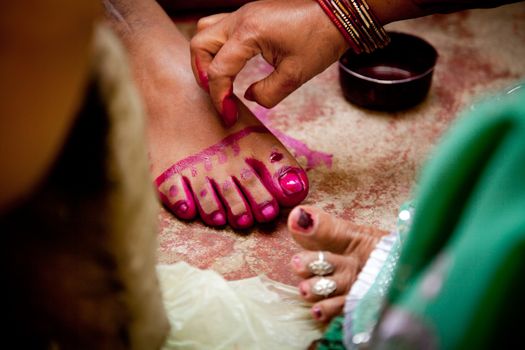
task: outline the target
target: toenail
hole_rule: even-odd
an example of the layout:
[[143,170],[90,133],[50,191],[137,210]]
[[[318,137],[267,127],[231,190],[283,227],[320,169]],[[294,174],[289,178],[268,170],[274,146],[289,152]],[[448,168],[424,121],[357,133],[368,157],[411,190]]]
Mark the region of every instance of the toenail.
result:
[[319,308],[321,307],[315,306],[312,310],[314,318],[317,318],[315,319],[320,320],[322,316],[322,310]]
[[299,215],[297,221],[297,225],[303,229],[307,231],[313,226],[313,220],[311,214],[300,208],[299,211]]
[[189,207],[185,201],[183,201],[176,205],[176,212],[181,213],[186,213],[189,208]]
[[271,219],[276,215],[276,211],[273,205],[272,204],[268,204],[262,208],[261,212],[265,219]]
[[242,214],[237,220],[237,222],[238,226],[243,227],[247,226],[251,224],[251,219],[249,215],[247,214]]
[[304,284],[301,284],[299,287],[300,294],[304,297],[306,297],[307,293],[306,286],[305,288]]
[[279,182],[282,188],[286,194],[294,194],[304,190],[303,184],[300,178],[296,172],[294,171],[289,171],[280,177]]
[[216,225],[224,225],[226,221],[225,218],[224,214],[220,212],[217,212],[212,215],[212,222]]
[[302,265],[302,262],[300,256],[296,255],[292,258],[292,264],[297,270],[301,269]]

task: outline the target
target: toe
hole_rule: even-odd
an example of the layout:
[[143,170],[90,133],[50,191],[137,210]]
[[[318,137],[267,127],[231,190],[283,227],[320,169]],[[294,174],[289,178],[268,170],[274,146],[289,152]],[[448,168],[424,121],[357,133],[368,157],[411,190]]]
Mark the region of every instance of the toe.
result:
[[234,179],[243,193],[251,208],[256,220],[261,223],[268,222],[276,218],[279,213],[279,206],[276,200],[263,184],[257,174],[251,168],[242,168],[240,172]]
[[346,295],[339,296],[323,300],[318,302],[312,306],[311,311],[312,316],[317,320],[321,322],[329,322],[333,317],[337,316],[342,313],[344,306]]
[[190,220],[196,217],[197,212],[196,207],[191,190],[186,180],[180,174],[175,174],[167,178],[159,178],[156,182],[158,194],[163,204],[180,219]]
[[[294,271],[297,275],[303,278],[308,278],[314,276],[316,271],[312,270],[312,266],[311,264],[319,261],[321,257],[320,252],[304,251],[293,256],[291,260],[291,264]],[[331,266],[330,270],[326,272],[326,275],[342,271],[353,272],[356,266],[356,262],[354,256],[346,256],[333,254],[329,252],[323,252],[322,259]]]
[[254,222],[253,216],[248,203],[237,185],[231,177],[229,177],[218,183],[212,180],[213,183],[224,205],[230,226],[237,229],[245,229],[252,226]]
[[267,156],[268,160],[264,162],[253,158],[245,160],[257,173],[265,186],[276,199],[280,205],[287,207],[296,205],[306,198],[309,188],[309,184],[307,176],[305,172],[285,150],[279,150],[275,149]]
[[314,207],[304,206],[300,206],[293,209],[290,214],[288,220],[288,228],[296,242],[306,249],[311,250],[325,250],[340,254],[345,253],[357,254],[362,260],[366,259],[381,236],[389,232],[370,227],[356,225],[350,222],[337,218]]
[[[299,285],[299,289],[302,296],[305,300],[315,302],[324,299],[325,297],[316,293],[315,288],[316,284],[322,279],[327,279],[335,282],[336,289],[330,293],[327,297],[330,298],[345,294],[349,291],[350,287],[356,279],[359,268],[358,261],[352,256],[339,256],[333,255],[328,257],[334,266],[334,270],[333,274],[321,277],[322,276],[316,276],[303,280]],[[312,276],[311,272],[305,269],[302,274]]]
[[211,226],[222,226],[226,224],[227,220],[227,216],[217,193],[211,182],[207,177],[201,180],[195,180],[192,184],[193,193],[197,208],[202,219],[205,223]]

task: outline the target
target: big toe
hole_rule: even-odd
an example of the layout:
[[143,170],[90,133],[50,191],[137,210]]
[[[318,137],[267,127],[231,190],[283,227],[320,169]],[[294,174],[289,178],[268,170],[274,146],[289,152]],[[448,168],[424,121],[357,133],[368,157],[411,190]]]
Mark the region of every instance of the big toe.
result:
[[288,228],[291,233],[294,240],[304,248],[308,250],[324,250],[339,254],[351,253],[356,253],[357,246],[364,256],[371,251],[381,236],[389,233],[376,228],[358,225],[352,223],[348,221],[337,218],[317,208],[309,206],[298,206],[291,211],[288,218]]
[[286,207],[290,207],[298,204],[306,198],[309,190],[309,182],[306,173],[289,153],[283,149],[273,149],[267,154],[258,159],[252,158],[247,159],[246,161],[258,175],[265,186],[281,206]]

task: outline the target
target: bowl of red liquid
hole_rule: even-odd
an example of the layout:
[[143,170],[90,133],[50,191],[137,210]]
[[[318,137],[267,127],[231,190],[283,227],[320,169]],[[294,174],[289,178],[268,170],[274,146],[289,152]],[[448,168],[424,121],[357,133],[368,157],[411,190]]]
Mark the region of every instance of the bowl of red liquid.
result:
[[384,48],[375,51],[369,54],[355,54],[351,49],[345,52],[339,60],[339,74],[340,82],[344,96],[349,102],[365,108],[377,110],[392,111],[400,110],[412,107],[423,101],[427,95],[430,88],[434,69],[438,56],[436,49],[426,41],[416,36],[404,33],[394,32],[388,32],[392,42]]

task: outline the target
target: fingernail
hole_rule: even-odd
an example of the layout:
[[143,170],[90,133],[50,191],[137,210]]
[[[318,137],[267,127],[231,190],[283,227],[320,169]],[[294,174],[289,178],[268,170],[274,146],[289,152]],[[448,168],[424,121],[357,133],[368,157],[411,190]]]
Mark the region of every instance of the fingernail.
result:
[[222,106],[222,115],[223,121],[226,127],[230,127],[230,126],[234,125],[238,118],[238,111],[237,106],[233,98],[233,95],[229,94],[223,99]]
[[289,171],[280,177],[279,182],[281,186],[285,193],[286,194],[291,195],[289,194],[294,194],[304,190],[303,184],[299,176],[293,171]]
[[316,306],[314,308],[313,306],[312,312],[315,319],[320,320],[322,316],[322,309],[321,311],[320,307]]
[[300,256],[296,255],[292,258],[292,264],[297,270],[301,268],[302,266],[302,262]]
[[197,59],[196,58],[195,62],[199,78],[199,84],[205,91],[209,93],[209,85],[207,72],[203,71],[200,66],[199,60]]
[[220,212],[217,212],[213,214],[212,219],[213,224],[217,225],[218,226],[224,225],[226,222],[226,220],[224,214]]
[[251,219],[249,215],[247,214],[242,214],[237,220],[237,225],[240,227],[245,227],[250,225],[251,223]]
[[303,230],[308,231],[313,227],[313,222],[312,215],[301,208],[299,210],[299,214],[297,220],[297,225],[303,229]]
[[253,90],[251,86],[245,91],[244,98],[247,100],[251,101],[255,101],[254,95],[253,94]]

